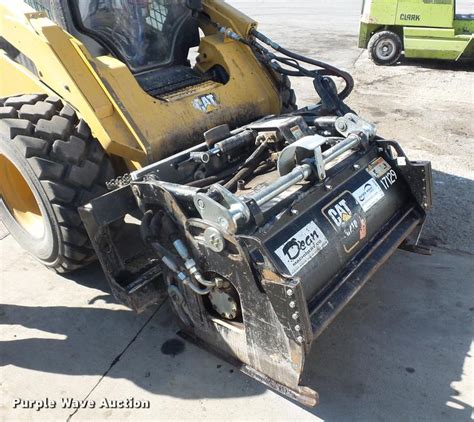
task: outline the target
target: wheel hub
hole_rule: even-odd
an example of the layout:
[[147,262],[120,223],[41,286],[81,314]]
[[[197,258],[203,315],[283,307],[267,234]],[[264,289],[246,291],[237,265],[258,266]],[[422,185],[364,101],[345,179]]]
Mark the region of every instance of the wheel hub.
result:
[[396,51],[396,46],[395,44],[392,40],[388,39],[384,39],[386,40],[381,40],[381,41],[377,47],[377,53],[379,57],[385,60],[392,58]]
[[18,169],[6,156],[0,154],[0,196],[13,218],[17,221],[20,226],[35,238],[40,238],[44,235],[45,227],[45,221],[37,201],[33,192],[27,182]]
[[213,289],[209,295],[209,298],[214,309],[218,314],[226,319],[233,320],[237,317],[238,313],[238,305],[237,301],[230,292],[219,289],[215,288],[217,289]]

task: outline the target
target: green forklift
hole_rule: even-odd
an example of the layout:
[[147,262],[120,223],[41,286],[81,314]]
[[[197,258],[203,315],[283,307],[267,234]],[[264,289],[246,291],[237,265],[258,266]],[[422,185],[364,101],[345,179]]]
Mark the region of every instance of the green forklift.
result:
[[359,44],[360,48],[368,49],[370,58],[378,65],[392,65],[398,62],[402,54],[408,58],[440,59],[447,60],[474,59],[474,8],[472,0],[364,0],[362,8],[362,15],[360,29]]

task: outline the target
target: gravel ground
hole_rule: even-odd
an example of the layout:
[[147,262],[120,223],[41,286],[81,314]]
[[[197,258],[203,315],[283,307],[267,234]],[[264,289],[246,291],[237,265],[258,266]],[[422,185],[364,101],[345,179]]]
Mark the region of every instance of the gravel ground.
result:
[[361,114],[377,124],[381,135],[387,138],[398,140],[412,160],[431,160],[433,168],[434,190],[434,207],[429,217],[423,236],[424,243],[469,253],[474,253],[474,226],[473,222],[474,202],[474,119],[474,82],[473,63],[462,64],[424,61],[404,61],[393,67],[375,67],[364,53],[355,64],[354,73],[357,83],[357,87],[349,102]]

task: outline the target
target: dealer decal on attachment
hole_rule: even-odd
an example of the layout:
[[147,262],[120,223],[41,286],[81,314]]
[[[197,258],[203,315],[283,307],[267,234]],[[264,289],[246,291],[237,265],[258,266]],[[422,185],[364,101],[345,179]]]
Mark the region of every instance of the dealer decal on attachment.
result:
[[314,221],[311,221],[277,249],[275,251],[276,254],[285,265],[291,276],[295,275],[300,270],[323,249],[328,245],[328,240],[321,230],[315,223]]
[[371,178],[359,188],[354,192],[352,194],[356,200],[365,212],[369,211],[369,210],[383,198],[385,194],[375,179]]

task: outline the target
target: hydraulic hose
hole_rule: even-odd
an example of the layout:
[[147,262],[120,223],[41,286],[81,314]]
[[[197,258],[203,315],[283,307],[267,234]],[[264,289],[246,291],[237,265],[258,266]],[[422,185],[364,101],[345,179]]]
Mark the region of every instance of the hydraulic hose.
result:
[[153,227],[158,228],[160,224],[158,215],[154,213],[150,210],[149,210],[144,213],[140,226],[140,233],[142,240],[146,243],[148,243],[155,237],[153,231]]
[[[144,213],[140,227],[140,232],[143,240],[151,245],[163,263],[175,276],[182,281],[183,285],[188,287],[197,294],[203,296],[209,294],[212,289],[215,285],[215,282],[205,280],[198,271],[194,271],[193,275],[190,277],[181,271],[179,265],[169,252],[158,242],[153,240],[153,234],[151,228],[153,224],[153,219],[157,216],[150,210]],[[182,259],[190,257],[182,241],[177,250]],[[203,289],[195,285],[192,281],[192,276],[201,284],[205,286]]]
[[212,287],[200,288],[195,285],[194,284],[189,278],[188,278],[183,281],[183,284],[190,288],[192,291],[201,296],[204,296],[210,293],[212,289]]
[[216,280],[206,280],[199,270],[196,263],[190,254],[186,246],[182,240],[177,238],[172,242],[174,247],[185,264],[184,264],[189,274],[200,284],[207,288],[211,288],[216,286]]
[[320,74],[325,74],[331,77],[331,75],[340,77],[346,82],[346,87],[339,94],[339,96],[342,100],[348,97],[352,91],[354,87],[354,81],[351,75],[347,72],[339,69],[331,65],[314,59],[308,58],[299,54],[290,51],[282,47],[278,51],[291,57],[322,68],[329,72],[320,72]]
[[267,153],[268,146],[268,142],[266,141],[259,146],[257,148],[249,158],[247,159],[242,167],[224,186],[231,191],[235,191],[239,180],[245,180],[249,175],[253,173],[263,160],[263,154]]
[[221,172],[215,175],[200,179],[187,183],[187,186],[194,187],[206,187],[232,176],[238,170],[238,166],[232,166],[232,167]]
[[[348,97],[354,88],[354,81],[352,77],[349,73],[329,64],[319,60],[313,59],[291,51],[279,45],[254,28],[250,31],[250,35],[254,37],[256,39],[248,39],[241,36],[229,28],[224,27],[211,19],[209,15],[201,12],[201,17],[205,19],[208,23],[215,27],[218,32],[222,33],[226,37],[242,43],[253,49],[258,59],[275,68],[276,71],[289,76],[307,76],[311,77],[324,76],[334,76],[342,78],[345,82],[345,88],[337,95],[341,101]],[[279,57],[269,51],[255,40],[259,40],[287,57]],[[302,67],[298,62],[299,61],[310,64],[324,70],[309,70]],[[285,69],[274,62],[279,61],[286,65],[297,69],[297,71]]]
[[[320,74],[328,76],[335,76],[340,77],[345,81],[346,85],[339,95],[341,100],[345,99],[352,91],[354,87],[354,81],[351,75],[347,72],[327,63],[315,59],[309,58],[300,54],[291,51],[279,45],[255,29],[250,32],[257,39],[268,45],[275,50],[293,59],[313,65],[325,70],[327,72],[320,72]],[[287,65],[291,65],[287,59],[275,57]],[[285,71],[290,76],[297,76],[298,72],[292,71]]]

